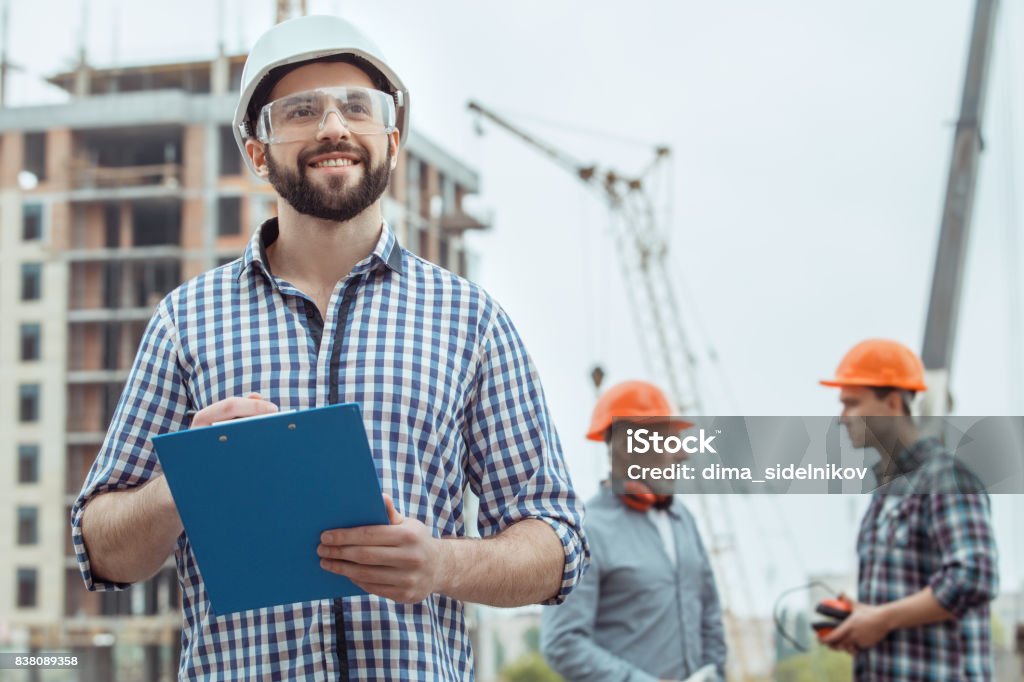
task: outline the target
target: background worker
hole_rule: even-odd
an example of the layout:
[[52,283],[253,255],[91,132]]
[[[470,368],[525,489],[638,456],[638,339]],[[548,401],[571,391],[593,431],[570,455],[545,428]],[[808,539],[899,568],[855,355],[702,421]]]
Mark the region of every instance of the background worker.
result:
[[[72,512],[73,542],[89,590],[120,589],[153,575],[173,551],[182,588],[185,617],[179,673],[181,679],[312,680],[467,680],[474,672],[462,601],[508,606],[564,599],[584,571],[587,551],[581,528],[582,509],[573,492],[536,372],[508,316],[482,289],[404,250],[382,217],[380,201],[408,130],[408,91],[375,47],[349,23],[334,17],[307,16],[276,25],[258,40],[246,61],[235,119],[237,140],[251,169],[278,193],[278,216],[258,227],[242,258],[185,283],[162,300],[148,327],[104,443]],[[150,442],[155,435],[225,419],[345,402],[359,403],[392,523],[348,529],[325,529],[316,551],[324,570],[347,576],[370,595],[291,604],[219,616],[211,614],[202,577]],[[479,516],[466,516],[463,492],[468,486],[479,496]],[[471,526],[479,527],[482,541],[464,537]],[[301,452],[280,452],[304,467]],[[274,499],[253,499],[252,504],[274,504]]]
[[824,386],[840,387],[841,419],[854,447],[875,449],[882,458],[874,469],[880,484],[863,519],[858,538],[858,602],[853,603],[853,613],[823,641],[855,655],[854,670],[856,680],[990,680],[993,674],[989,603],[998,594],[997,553],[991,524],[989,502],[976,479],[946,451],[937,439],[920,437],[909,408],[915,392],[925,390],[923,363],[910,349],[894,341],[873,339],[858,344],[843,358],[833,379],[821,381]]
[[[587,503],[586,531],[591,550],[590,568],[577,588],[561,606],[543,609],[541,635],[542,651],[551,666],[570,682],[586,682],[682,680],[710,666],[709,680],[724,675],[726,648],[718,595],[712,570],[692,515],[667,489],[657,491],[631,480],[633,494],[616,495],[610,482],[605,480],[596,496]],[[626,481],[625,439],[630,417],[643,422],[637,428],[656,429],[664,436],[675,435],[693,424],[674,417],[668,398],[654,385],[637,380],[617,384],[602,395],[595,406],[586,438],[607,443],[614,481]],[[686,457],[681,450],[679,455],[638,455],[646,466],[668,466]]]

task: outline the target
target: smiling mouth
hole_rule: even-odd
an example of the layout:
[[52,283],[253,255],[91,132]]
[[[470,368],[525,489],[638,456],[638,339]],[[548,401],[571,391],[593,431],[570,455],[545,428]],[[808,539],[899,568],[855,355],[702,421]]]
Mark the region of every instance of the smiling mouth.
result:
[[359,162],[351,159],[343,158],[335,158],[333,159],[327,159],[309,164],[310,167],[315,168],[327,168],[350,167],[358,164]]

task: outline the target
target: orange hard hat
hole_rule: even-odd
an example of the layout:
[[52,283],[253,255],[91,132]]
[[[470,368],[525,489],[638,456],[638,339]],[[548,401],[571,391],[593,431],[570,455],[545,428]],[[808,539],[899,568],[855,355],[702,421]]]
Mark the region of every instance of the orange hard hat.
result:
[[667,421],[681,430],[691,427],[694,423],[672,416],[673,409],[666,395],[655,385],[642,381],[626,381],[618,384],[609,389],[599,398],[592,415],[591,423],[586,436],[588,440],[603,441],[607,430],[616,418],[643,417],[670,417]]
[[821,385],[837,387],[860,386],[890,387],[911,391],[926,391],[923,364],[917,355],[908,347],[895,341],[880,339],[869,339],[854,346],[845,356],[840,363],[833,379],[820,381]]

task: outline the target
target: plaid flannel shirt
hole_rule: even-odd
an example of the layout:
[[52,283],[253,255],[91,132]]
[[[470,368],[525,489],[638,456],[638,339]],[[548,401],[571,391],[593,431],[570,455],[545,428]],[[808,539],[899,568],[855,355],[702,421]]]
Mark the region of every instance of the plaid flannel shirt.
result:
[[[264,250],[278,235],[276,218],[257,229],[242,258],[184,283],[163,300],[148,326],[102,448],[72,509],[73,542],[83,578],[90,591],[127,588],[94,579],[81,532],[82,510],[95,495],[142,485],[160,470],[150,438],[186,427],[186,411],[256,390],[284,411],[344,402],[360,403],[383,489],[393,496],[400,511],[429,525],[437,536],[463,536],[473,523],[485,538],[524,518],[537,518],[550,524],[564,545],[565,561],[560,593],[549,603],[560,603],[580,579],[589,552],[581,529],[583,508],[573,492],[536,372],[508,316],[480,288],[402,249],[386,224],[374,251],[335,286],[324,321],[312,300],[271,272]],[[401,604],[373,596],[292,604],[213,617],[188,537],[182,533],[174,554],[183,594],[184,623],[179,674],[182,679],[281,680],[309,679],[472,680],[473,663],[462,603],[437,593],[417,604]],[[465,518],[463,493],[467,485],[479,496],[479,518]]]
[[854,667],[856,680],[932,681],[991,680],[993,667],[988,604],[998,592],[997,553],[990,517],[989,501],[979,484],[935,439],[923,438],[901,453],[894,462],[900,475],[876,492],[864,517],[858,539],[859,569],[859,600],[869,604],[881,604],[904,598],[930,586],[941,606],[955,615],[955,619],[931,625],[895,630],[877,644],[856,654]]

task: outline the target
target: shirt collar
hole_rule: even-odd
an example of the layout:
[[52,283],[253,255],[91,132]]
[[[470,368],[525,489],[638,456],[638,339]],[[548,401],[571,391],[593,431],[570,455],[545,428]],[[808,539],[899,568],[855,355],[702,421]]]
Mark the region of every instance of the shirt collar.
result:
[[[603,497],[609,502],[625,510],[637,513],[623,502],[620,496],[613,489],[611,479],[604,479],[599,486],[599,495]],[[676,495],[667,495],[665,501],[652,507],[652,510],[658,510],[665,511],[675,518],[679,518],[674,505]]]
[[[242,257],[242,264],[238,276],[238,280],[250,269],[260,272],[271,281],[274,281],[266,253],[266,249],[278,238],[279,232],[278,217],[272,217],[259,226],[247,245]],[[386,267],[397,274],[405,274],[401,247],[393,231],[385,220],[382,225],[381,234],[373,251],[368,257],[357,263],[351,272],[358,274],[382,267]]]
[[[900,452],[893,463],[893,474],[890,480],[913,473],[923,464],[929,455],[939,444],[936,439],[929,437],[917,439],[912,445]],[[885,472],[884,459],[874,465],[873,469],[877,479],[880,483]]]

